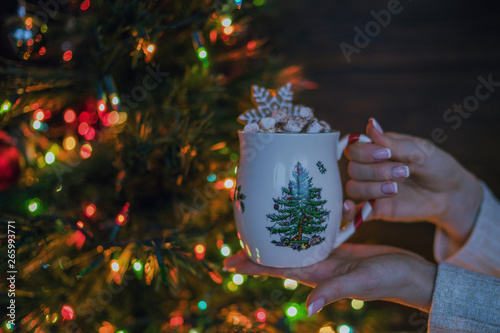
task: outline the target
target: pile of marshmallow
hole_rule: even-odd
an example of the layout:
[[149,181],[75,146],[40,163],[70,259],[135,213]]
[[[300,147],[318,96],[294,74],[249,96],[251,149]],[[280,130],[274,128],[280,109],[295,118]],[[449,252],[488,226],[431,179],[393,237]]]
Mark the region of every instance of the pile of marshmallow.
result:
[[262,117],[258,123],[249,123],[245,125],[244,130],[246,132],[258,132],[281,133],[316,133],[331,132],[331,127],[326,121],[319,121],[315,118],[312,110],[307,107],[301,107],[297,115],[289,115],[286,111],[278,110],[274,110],[271,117]]

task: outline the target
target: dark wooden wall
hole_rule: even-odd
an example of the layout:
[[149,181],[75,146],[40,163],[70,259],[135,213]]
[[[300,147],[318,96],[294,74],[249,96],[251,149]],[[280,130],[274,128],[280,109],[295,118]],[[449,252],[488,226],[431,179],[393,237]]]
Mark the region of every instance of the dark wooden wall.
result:
[[[479,75],[487,78],[491,73],[493,81],[500,82],[500,7],[495,1],[457,1],[406,0],[400,1],[401,12],[391,16],[391,22],[372,38],[369,44],[347,62],[339,46],[343,42],[354,45],[355,27],[364,30],[366,24],[374,19],[370,12],[386,9],[389,1],[374,1],[322,0],[312,1],[291,0],[284,2],[272,2],[276,7],[274,20],[269,21],[274,33],[270,36],[274,50],[285,63],[302,65],[307,78],[317,83],[318,89],[301,91],[296,98],[302,103],[313,107],[319,117],[326,119],[336,128],[345,133],[364,131],[368,118],[374,116],[387,131],[397,131],[430,139],[434,128],[442,128],[447,137],[446,141],[437,145],[449,152],[488,184],[500,196],[500,125],[500,86],[455,130],[450,126],[456,123],[443,121],[443,114],[456,103],[461,104],[467,96],[474,95]],[[432,258],[433,227],[427,224],[403,225],[377,222],[364,227],[354,241],[391,244],[408,248]]]

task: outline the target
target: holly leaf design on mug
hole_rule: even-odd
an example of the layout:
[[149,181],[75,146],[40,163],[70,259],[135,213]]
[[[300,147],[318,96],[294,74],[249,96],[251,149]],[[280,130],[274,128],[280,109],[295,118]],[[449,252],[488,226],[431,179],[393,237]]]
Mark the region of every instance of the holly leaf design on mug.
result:
[[245,206],[243,200],[247,197],[242,193],[241,192],[241,185],[240,185],[236,187],[234,194],[233,200],[237,201],[236,202],[241,208],[242,213],[244,213],[245,209]]

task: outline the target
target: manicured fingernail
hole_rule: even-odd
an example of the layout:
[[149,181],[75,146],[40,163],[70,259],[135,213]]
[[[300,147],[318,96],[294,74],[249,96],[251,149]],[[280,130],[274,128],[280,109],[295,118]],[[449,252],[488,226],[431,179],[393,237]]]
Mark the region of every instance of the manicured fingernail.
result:
[[381,186],[381,189],[382,193],[387,194],[394,194],[398,193],[398,186],[396,182],[392,182],[394,183],[386,183]]
[[321,310],[325,304],[325,299],[326,298],[322,297],[317,300],[311,303],[308,308],[308,316],[311,316],[315,314]]
[[382,148],[372,152],[372,157],[377,160],[382,160],[390,158],[392,156],[391,151],[390,149],[386,148]]
[[379,124],[375,119],[376,118],[370,118],[370,120],[371,120],[374,127],[382,134],[384,134],[384,132],[380,125]]
[[400,178],[402,177],[405,178],[409,177],[410,172],[408,166],[398,166],[391,169],[391,173],[393,177]]
[[343,213],[347,213],[349,211],[349,207],[346,202],[344,202],[343,207]]

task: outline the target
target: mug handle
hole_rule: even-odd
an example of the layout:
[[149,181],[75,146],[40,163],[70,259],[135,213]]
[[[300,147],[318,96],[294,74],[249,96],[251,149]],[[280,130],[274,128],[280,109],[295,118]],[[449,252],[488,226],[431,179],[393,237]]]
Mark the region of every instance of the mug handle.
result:
[[[364,202],[361,210],[356,214],[355,218],[340,230],[334,242],[333,249],[337,248],[340,245],[353,235],[356,230],[367,218],[371,212],[375,200],[370,200]],[[343,154],[344,149],[350,144],[357,142],[372,143],[372,140],[364,134],[357,134],[353,133],[345,136],[338,142],[337,151],[337,160],[340,160]]]

